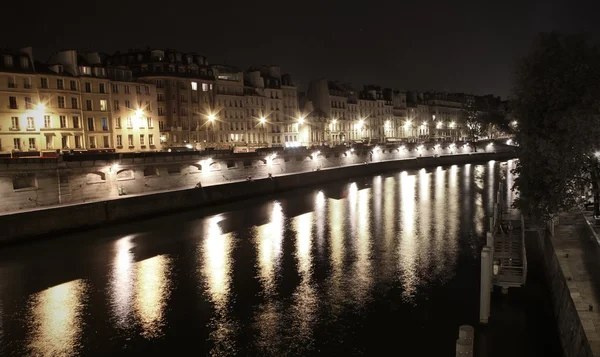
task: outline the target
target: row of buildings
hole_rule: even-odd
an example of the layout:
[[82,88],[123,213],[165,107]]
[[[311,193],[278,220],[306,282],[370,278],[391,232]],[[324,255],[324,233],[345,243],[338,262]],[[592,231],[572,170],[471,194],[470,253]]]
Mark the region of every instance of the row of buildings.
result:
[[0,51],[0,153],[40,152],[54,153],[58,150],[115,151],[130,152],[180,149],[231,148],[238,151],[251,151],[259,147],[333,145],[355,142],[383,143],[403,140],[448,139],[456,140],[465,137],[465,109],[484,99],[492,106],[501,104],[498,97],[479,97],[463,94],[405,92],[368,85],[357,91],[349,85],[324,79],[311,81],[305,93],[299,93],[290,76],[282,73],[279,66],[254,66],[244,71],[232,66],[209,64],[204,56],[172,50],[153,49],[135,50],[110,55],[67,50],[56,52],[45,64],[35,60],[31,48]]

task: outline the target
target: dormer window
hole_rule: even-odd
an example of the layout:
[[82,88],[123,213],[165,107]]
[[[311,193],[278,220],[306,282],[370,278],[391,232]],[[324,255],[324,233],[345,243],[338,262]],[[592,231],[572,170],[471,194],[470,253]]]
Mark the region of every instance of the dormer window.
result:
[[13,58],[10,56],[4,56],[4,66],[7,67],[12,67],[13,65]]
[[176,60],[177,62],[181,62],[182,58],[181,60],[181,54],[177,53],[179,54],[176,54]]
[[81,69],[80,70],[83,75],[91,75],[91,67],[87,66],[83,66],[79,68]]
[[186,63],[188,64],[192,64],[192,56],[188,55],[187,57],[186,55]]
[[138,54],[137,57],[137,61],[140,62],[143,60],[143,56],[142,54]]
[[164,58],[164,51],[157,50],[153,50],[151,53],[152,59],[154,61],[162,61]]
[[20,62],[21,68],[22,68],[26,69],[29,68],[29,61],[27,57],[22,57],[20,58]]

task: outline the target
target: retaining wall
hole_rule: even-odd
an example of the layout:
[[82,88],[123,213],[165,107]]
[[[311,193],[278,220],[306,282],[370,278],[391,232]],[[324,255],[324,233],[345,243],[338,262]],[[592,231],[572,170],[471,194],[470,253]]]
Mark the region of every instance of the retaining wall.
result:
[[501,152],[497,153],[487,153],[418,158],[368,163],[277,176],[259,179],[218,184],[201,188],[192,188],[148,194],[125,196],[115,199],[61,206],[7,214],[0,216],[0,224],[3,228],[0,243],[13,242],[24,238],[48,235],[89,227],[118,222],[181,210],[202,207],[262,195],[359,176],[365,176],[387,171],[412,169],[428,167],[512,159],[516,155],[512,152]]
[[569,288],[568,281],[561,267],[561,264],[555,250],[550,232],[542,230],[528,234],[527,245],[528,259],[531,263],[544,265],[545,277],[553,308],[553,313],[557,326],[564,357],[594,357],[583,326]]

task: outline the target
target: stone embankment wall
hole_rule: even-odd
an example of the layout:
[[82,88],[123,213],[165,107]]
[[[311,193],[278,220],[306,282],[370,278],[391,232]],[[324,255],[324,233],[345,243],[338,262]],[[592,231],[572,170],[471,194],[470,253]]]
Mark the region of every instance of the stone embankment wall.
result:
[[[193,152],[116,155],[112,157],[94,156],[68,156],[57,159],[0,159],[0,214],[61,204],[80,203],[117,198],[124,194],[142,194],[177,189],[192,188],[199,184],[205,187],[249,178],[264,178],[271,174],[275,176],[357,164],[404,159],[418,156],[445,155],[456,153],[470,153],[473,148],[440,148],[436,151],[426,147],[417,152],[413,146],[403,149],[383,147],[372,154],[371,149],[359,148],[352,151],[345,148],[323,150],[317,154],[317,150],[303,150],[279,151],[274,158],[270,152],[243,154]],[[498,145],[489,148],[486,143],[480,143],[479,152],[511,149]]]
[[[505,160],[514,158],[514,152],[485,153],[441,156],[437,157],[424,157],[401,160],[380,161],[313,171],[259,178],[248,181],[244,180],[203,186],[199,188],[188,188],[158,192],[150,194],[126,195],[118,198],[84,203],[62,205],[48,208],[9,213],[0,216],[0,225],[4,227],[0,242],[12,241],[20,238],[44,235],[110,223],[118,222],[181,210],[211,205],[313,185],[386,171],[413,169],[426,167],[483,162],[491,160]],[[195,179],[190,179],[190,183],[196,183]]]
[[[566,260],[571,259],[583,259],[573,250],[571,258],[562,251],[562,255],[557,251],[555,239],[562,239],[566,237],[553,237],[554,227],[548,230],[529,231],[526,239],[528,260],[533,264],[538,264],[544,267],[546,283],[552,304],[552,313],[556,322],[564,357],[593,357],[594,354],[586,334],[585,324],[580,315],[588,313],[588,306],[582,306],[575,301],[579,294],[574,292],[575,282]],[[580,232],[571,232],[572,236],[567,238],[578,240]]]

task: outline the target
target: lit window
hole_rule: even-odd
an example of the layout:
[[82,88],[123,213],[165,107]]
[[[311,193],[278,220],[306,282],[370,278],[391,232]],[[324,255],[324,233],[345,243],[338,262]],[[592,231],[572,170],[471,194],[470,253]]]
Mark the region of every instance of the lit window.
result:
[[192,90],[197,91],[197,82],[191,82],[191,86]]
[[209,89],[209,88],[208,84],[204,83],[202,83],[202,91],[208,91]]
[[100,110],[103,111],[107,111],[107,100],[103,99],[101,100],[100,101]]
[[131,135],[128,135],[128,145],[131,147],[135,146],[134,145],[134,140],[133,135],[129,134]]

